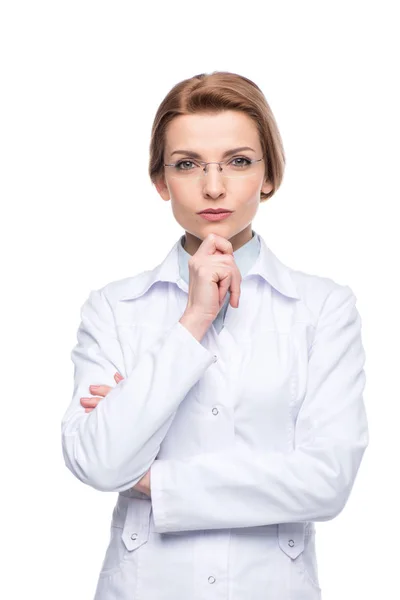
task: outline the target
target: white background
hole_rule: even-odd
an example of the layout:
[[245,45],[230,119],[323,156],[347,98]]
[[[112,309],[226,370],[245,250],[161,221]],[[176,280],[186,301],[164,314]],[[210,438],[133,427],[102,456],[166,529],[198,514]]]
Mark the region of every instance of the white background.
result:
[[80,483],[64,466],[61,450],[60,421],[71,399],[74,369],[69,355],[75,343],[80,308],[91,290],[158,265],[183,231],[173,218],[170,202],[163,202],[147,176],[150,129],[157,106],[175,83],[199,73],[225,69],[247,76],[261,87],[276,117],[288,159],[283,185],[273,198],[260,207],[253,226],[284,263],[303,271],[329,277],[354,289],[363,323],[363,339],[367,357],[365,398],[370,424],[370,442],[349,501],[343,512],[333,521],[317,524],[317,549],[320,581],[324,600],[399,597],[400,477],[398,445],[399,415],[399,283],[399,91],[398,87],[399,25],[396,2],[315,1],[209,2],[138,3],[122,1],[2,1],[0,5],[1,281],[2,424],[1,433],[2,516],[0,542],[2,549],[0,595],[8,600],[25,598],[90,600],[108,541],[110,516],[117,494],[99,492]]

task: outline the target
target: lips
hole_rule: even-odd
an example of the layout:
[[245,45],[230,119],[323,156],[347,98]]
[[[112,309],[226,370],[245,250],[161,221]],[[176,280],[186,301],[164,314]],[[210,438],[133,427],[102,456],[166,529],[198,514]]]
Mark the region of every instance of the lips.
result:
[[200,213],[200,217],[201,215],[205,220],[213,222],[221,221],[228,218],[232,212],[233,211],[226,211],[224,212],[204,212]]
[[214,210],[207,209],[207,210],[202,211],[198,214],[214,214],[225,213],[229,213],[233,211],[231,211],[226,209],[222,209]]

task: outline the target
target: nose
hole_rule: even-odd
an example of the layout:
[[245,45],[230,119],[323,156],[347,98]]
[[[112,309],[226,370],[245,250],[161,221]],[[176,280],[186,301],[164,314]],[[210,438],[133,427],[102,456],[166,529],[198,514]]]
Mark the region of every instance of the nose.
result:
[[214,164],[208,164],[205,168],[206,170],[203,176],[203,191],[206,196],[210,197],[217,198],[225,194],[225,186],[224,179],[220,170],[220,165],[212,163]]

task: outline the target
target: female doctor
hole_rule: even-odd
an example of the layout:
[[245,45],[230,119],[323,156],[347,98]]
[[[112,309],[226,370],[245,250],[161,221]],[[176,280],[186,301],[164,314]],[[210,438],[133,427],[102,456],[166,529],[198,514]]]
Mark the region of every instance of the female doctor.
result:
[[62,448],[66,465],[80,481],[101,491],[119,492],[110,525],[110,538],[98,579],[94,600],[320,600],[314,522],[331,520],[341,512],[349,498],[368,440],[367,418],[363,401],[365,356],[361,338],[361,321],[352,289],[325,277],[294,270],[283,264],[251,226],[260,204],[275,194],[282,181],[285,161],[283,146],[274,117],[260,87],[245,77],[226,71],[194,76],[175,85],[160,104],[152,127],[149,174],[163,200],[171,201],[172,213],[185,232],[157,267],[93,290],[83,305],[77,343],[71,354],[74,365],[74,393],[62,422]]

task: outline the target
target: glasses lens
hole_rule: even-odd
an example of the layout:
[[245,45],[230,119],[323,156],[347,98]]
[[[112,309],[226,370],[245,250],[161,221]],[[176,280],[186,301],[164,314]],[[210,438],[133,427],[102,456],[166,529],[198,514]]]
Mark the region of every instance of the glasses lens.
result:
[[[222,171],[219,170],[218,164],[209,164],[206,168],[206,172],[213,168],[224,178],[231,179],[237,179],[257,175],[260,162],[252,162],[244,157],[237,157],[222,165]],[[201,179],[205,176],[204,167],[205,166],[192,160],[182,160],[173,167],[170,167],[170,177],[182,180],[186,179],[188,180]]]
[[259,162],[252,162],[244,157],[238,157],[231,160],[223,166],[223,170],[222,174],[227,178],[232,179],[247,177],[256,174],[258,170]]
[[175,166],[169,167],[169,174],[171,178],[182,179],[197,179],[203,177],[203,168],[200,164],[195,162],[192,160],[187,159],[179,161]]

